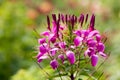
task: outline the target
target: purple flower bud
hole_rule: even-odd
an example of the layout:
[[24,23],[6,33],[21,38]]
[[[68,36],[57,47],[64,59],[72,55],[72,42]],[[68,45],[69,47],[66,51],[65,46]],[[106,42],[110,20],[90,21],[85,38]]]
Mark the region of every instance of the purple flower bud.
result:
[[59,68],[58,67],[58,63],[56,59],[55,59],[51,61],[50,64],[53,69]]
[[58,34],[60,26],[59,21],[59,19],[56,23],[57,27],[56,36],[59,37],[59,34]]
[[60,12],[58,15],[58,21],[62,20],[61,19]]
[[68,15],[66,13],[65,17],[66,25],[68,21]]
[[62,64],[64,61],[64,56],[65,55],[62,54],[58,55],[58,58],[62,60]]
[[72,29],[73,29],[75,21],[74,20],[74,15],[72,15],[71,19]]
[[74,40],[74,44],[75,46],[79,46],[83,39],[82,37],[77,36]]
[[66,55],[70,63],[73,64],[75,63],[75,56],[73,52],[72,51],[68,51],[67,50]]
[[86,14],[85,24],[86,23],[87,23],[88,18],[88,14]]
[[48,15],[47,18],[48,29],[51,31],[50,24],[50,20]]
[[41,44],[45,43],[46,42],[46,38],[41,38],[43,39],[38,39],[38,43]]
[[52,17],[55,23],[56,23],[57,19],[56,18],[56,14],[52,14]]
[[91,63],[94,68],[97,64],[98,62],[98,55],[94,54],[91,56]]
[[62,13],[61,15],[61,19],[64,24],[65,18],[63,14]]
[[81,16],[79,18],[79,24],[80,22],[82,27],[84,20],[84,15],[82,13]]
[[103,43],[98,43],[98,44],[97,48],[98,52],[104,52],[105,47]]
[[66,47],[66,43],[64,42],[60,42],[59,45],[60,48],[65,49]]
[[74,20],[76,24],[77,22],[77,17],[75,15],[75,19]]
[[88,30],[93,31],[94,29],[95,19],[95,15],[93,14],[90,21],[90,29]]

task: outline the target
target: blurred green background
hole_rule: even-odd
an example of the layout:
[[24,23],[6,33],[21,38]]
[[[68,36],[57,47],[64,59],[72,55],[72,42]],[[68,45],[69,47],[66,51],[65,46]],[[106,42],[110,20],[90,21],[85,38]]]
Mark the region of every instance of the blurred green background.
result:
[[[35,49],[34,49],[37,44],[36,35],[38,34],[34,32],[35,28],[39,33],[46,28],[46,15],[48,15],[52,13],[55,13],[74,14],[78,16],[82,13],[86,14],[86,13],[90,14],[95,13],[96,17],[96,23],[95,27],[106,35],[108,38],[106,45],[106,51],[112,53],[107,61],[103,66],[106,77],[107,76],[106,80],[120,80],[120,0],[0,0],[0,80],[45,80],[45,74],[43,74],[43,70],[39,69],[39,68],[32,58],[35,53]],[[51,73],[53,72],[48,65],[47,67],[46,65],[45,70]]]

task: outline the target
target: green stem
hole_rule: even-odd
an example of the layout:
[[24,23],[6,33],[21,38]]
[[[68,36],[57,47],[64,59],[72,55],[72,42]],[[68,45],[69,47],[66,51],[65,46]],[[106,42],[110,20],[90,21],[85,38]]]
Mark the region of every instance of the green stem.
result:
[[62,77],[59,70],[58,71],[58,67],[57,70],[59,74],[61,80],[62,80]]

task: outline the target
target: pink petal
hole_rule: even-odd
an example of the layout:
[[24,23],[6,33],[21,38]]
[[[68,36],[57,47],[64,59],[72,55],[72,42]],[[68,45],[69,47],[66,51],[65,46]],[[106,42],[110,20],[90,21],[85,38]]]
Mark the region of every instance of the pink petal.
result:
[[73,52],[72,51],[68,51],[67,50],[66,55],[70,63],[73,64],[75,63],[75,56]]
[[50,50],[52,56],[54,56],[55,55],[57,50],[60,50],[58,48],[54,48]]
[[50,32],[51,31],[45,31],[41,33],[42,34],[40,35],[49,36]]
[[91,63],[94,68],[97,64],[98,62],[98,55],[94,54],[91,56]]
[[98,34],[97,33],[96,38],[97,42],[100,42],[101,38],[102,37]]
[[52,41],[50,42],[55,43],[56,39],[55,34],[50,34],[49,37],[49,41]]
[[66,43],[64,42],[60,42],[59,45],[59,47],[64,49],[66,47]]
[[82,37],[77,36],[74,40],[74,44],[75,46],[79,46],[83,39]]
[[62,60],[63,63],[64,61],[64,56],[65,55],[62,54],[58,55],[58,58]]
[[56,59],[55,59],[51,61],[50,64],[53,69],[59,68],[58,67],[58,63]]
[[38,39],[38,43],[41,44],[42,44],[46,42],[46,38],[40,38],[42,39]]
[[105,48],[104,44],[102,43],[98,43],[98,44],[97,48],[99,52],[104,52]]
[[101,52],[98,53],[103,57],[107,57],[107,55],[105,53]]
[[47,59],[49,57],[47,56],[41,56],[38,60],[39,64],[43,59]]
[[79,30],[74,31],[76,32],[72,32],[78,36],[81,36],[81,31]]
[[91,31],[88,36],[88,38],[95,36],[97,34],[99,34],[99,31],[95,30],[93,31]]

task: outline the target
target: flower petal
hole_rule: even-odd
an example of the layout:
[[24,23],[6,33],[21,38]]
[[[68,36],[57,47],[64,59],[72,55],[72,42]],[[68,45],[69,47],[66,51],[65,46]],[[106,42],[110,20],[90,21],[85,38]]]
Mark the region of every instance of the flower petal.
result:
[[68,51],[67,50],[66,55],[70,63],[73,64],[75,63],[75,56],[73,52],[72,51]]
[[46,38],[40,38],[42,39],[38,39],[38,43],[41,44],[42,44],[46,42]]
[[40,35],[49,36],[50,32],[51,31],[45,31],[41,33],[42,34]]
[[55,55],[57,50],[60,50],[58,48],[54,48],[50,50],[52,56],[54,56]]
[[98,62],[98,55],[94,54],[91,56],[91,63],[94,68],[97,64]]
[[88,36],[88,38],[90,38],[96,35],[97,34],[99,34],[99,31],[95,30],[93,31],[91,31]]
[[64,56],[65,55],[62,54],[58,55],[58,58],[62,60],[63,63],[64,61]]
[[76,46],[80,46],[78,45],[82,42],[83,38],[78,36],[74,39],[74,45]]
[[79,30],[75,30],[77,31],[72,32],[78,36],[81,36],[81,31]]
[[59,68],[58,67],[58,63],[56,59],[55,59],[51,61],[50,64],[53,69]]
[[42,45],[40,45],[39,49],[42,54],[44,54],[48,51],[47,50],[46,46]]
[[101,52],[98,53],[103,57],[107,57],[107,55],[105,53]]
[[60,42],[59,45],[60,48],[64,49],[66,47],[66,43],[64,42]]
[[98,44],[97,48],[98,52],[104,52],[105,48],[104,44],[102,43],[98,43]]

